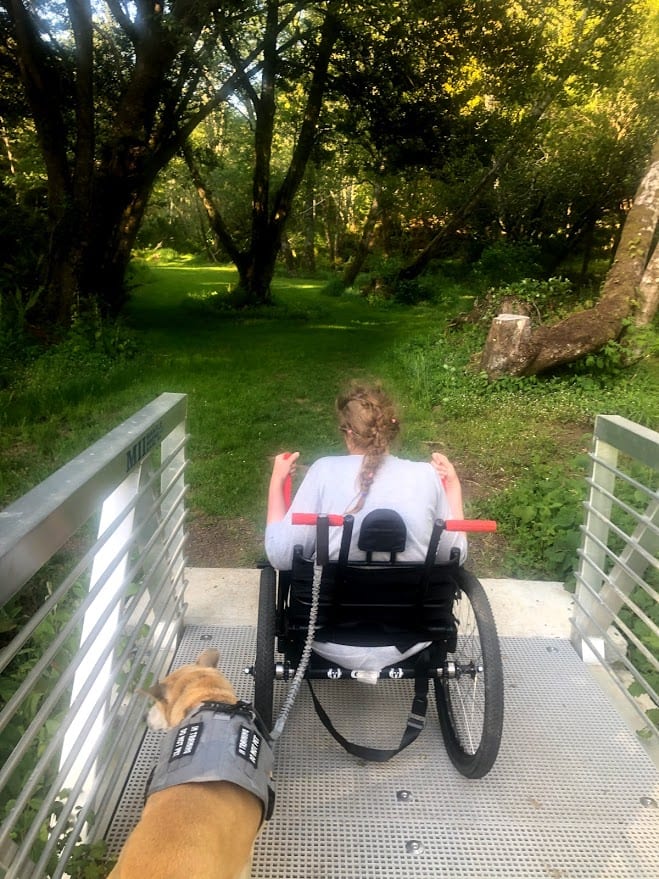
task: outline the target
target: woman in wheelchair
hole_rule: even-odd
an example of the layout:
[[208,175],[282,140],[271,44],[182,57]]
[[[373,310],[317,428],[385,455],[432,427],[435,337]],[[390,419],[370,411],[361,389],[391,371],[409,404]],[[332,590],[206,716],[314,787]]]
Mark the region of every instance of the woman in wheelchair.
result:
[[[438,519],[463,519],[461,484],[453,466],[444,455],[435,452],[429,464],[401,459],[391,454],[391,448],[400,431],[400,423],[391,400],[380,387],[354,384],[335,401],[339,427],[344,437],[347,455],[321,458],[311,465],[288,511],[284,491],[287,478],[294,470],[299,453],[276,456],[269,491],[265,544],[269,562],[279,570],[291,569],[294,546],[302,546],[302,557],[310,558],[315,551],[316,527],[292,525],[292,515],[297,512],[350,514],[353,518],[353,529],[348,559],[355,560],[365,557],[358,545],[364,521],[371,511],[395,510],[403,520],[406,531],[403,550],[396,553],[396,561],[421,563],[425,560],[434,522]],[[314,652],[328,661],[353,669],[361,680],[375,684],[382,668],[398,663],[426,648],[430,642],[396,638],[397,643],[345,643],[347,633],[339,633],[340,641],[334,640],[336,631],[329,636],[322,634],[314,643]],[[461,562],[466,558],[466,538],[463,532],[445,532],[440,539],[436,559],[447,562],[453,549],[459,550]],[[329,560],[338,559],[342,536],[341,529],[335,528],[329,534]]]
[[[434,452],[430,463],[414,462],[391,455],[391,448],[399,433],[400,425],[391,400],[380,387],[353,384],[336,402],[339,427],[344,436],[347,455],[320,458],[311,466],[287,511],[284,489],[288,476],[294,472],[299,453],[277,455],[275,459],[269,487],[265,547],[270,563],[279,570],[291,569],[294,546],[301,544],[305,558],[314,552],[316,529],[312,526],[292,526],[292,515],[297,512],[351,514],[354,518],[350,559],[362,557],[356,546],[362,522],[368,513],[377,509],[395,509],[404,520],[407,530],[406,547],[398,556],[399,561],[422,562],[425,557],[435,519],[463,519],[461,484],[453,466],[446,456]],[[465,561],[467,550],[466,535],[461,532],[445,532],[441,537],[437,553],[437,561],[448,560],[453,548],[459,549],[461,562]],[[331,529],[329,550],[330,559],[338,558],[341,536],[340,529]]]
[[[498,751],[503,719],[503,677],[496,629],[487,597],[480,582],[462,567],[468,551],[465,530],[494,530],[495,522],[464,522],[461,484],[452,463],[442,454],[434,453],[429,464],[398,458],[390,452],[401,427],[391,401],[381,388],[354,384],[336,402],[339,425],[345,440],[347,454],[321,458],[311,465],[290,504],[289,486],[300,453],[280,454],[275,459],[269,486],[265,546],[270,565],[262,568],[255,666],[255,706],[269,729],[272,725],[273,678],[296,676],[272,735],[280,736],[301,671],[309,684],[316,713],[330,732],[348,752],[368,760],[388,760],[415,740],[424,725],[429,681],[433,682],[442,734],[452,763],[467,777],[478,778],[490,771]],[[311,680],[347,678],[375,683],[381,679],[414,678],[414,700],[399,747],[380,750],[351,743],[334,728],[311,686]],[[328,527],[327,516],[336,515],[344,527]],[[302,513],[315,524],[296,524]],[[274,662],[276,652],[283,654],[284,663]]]

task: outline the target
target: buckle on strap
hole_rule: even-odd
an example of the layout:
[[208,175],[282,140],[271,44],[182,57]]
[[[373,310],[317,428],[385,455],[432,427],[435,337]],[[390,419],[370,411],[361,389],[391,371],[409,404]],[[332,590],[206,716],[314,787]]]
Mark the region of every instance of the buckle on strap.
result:
[[424,729],[426,721],[426,716],[412,712],[411,712],[408,718],[407,725],[420,730]]
[[225,714],[232,716],[243,716],[250,719],[254,718],[254,712],[251,704],[240,700],[234,703],[218,701],[208,700],[201,703],[194,714],[204,711],[210,711],[214,713]]

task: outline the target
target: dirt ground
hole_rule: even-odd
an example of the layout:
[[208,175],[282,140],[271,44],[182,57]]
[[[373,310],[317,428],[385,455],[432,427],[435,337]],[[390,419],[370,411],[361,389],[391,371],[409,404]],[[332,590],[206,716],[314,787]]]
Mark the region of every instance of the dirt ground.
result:
[[264,557],[263,534],[258,532],[253,523],[246,519],[204,516],[192,516],[187,523],[188,538],[186,552],[189,567],[221,567],[225,568],[246,567],[253,567]]

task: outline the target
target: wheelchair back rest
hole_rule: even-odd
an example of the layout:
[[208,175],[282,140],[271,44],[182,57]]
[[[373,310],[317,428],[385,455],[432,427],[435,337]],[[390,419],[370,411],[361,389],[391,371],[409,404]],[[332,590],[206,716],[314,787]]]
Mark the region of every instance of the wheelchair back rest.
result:
[[396,511],[388,509],[377,509],[367,514],[362,523],[358,540],[358,548],[366,553],[366,558],[370,563],[373,552],[389,553],[391,563],[395,562],[396,554],[405,550],[407,529],[405,523],[402,518]]
[[[432,567],[428,579],[424,564],[355,562],[344,566],[332,561],[322,571],[318,617],[318,626],[348,622],[381,622],[406,628],[423,629],[452,619],[452,605],[458,586],[459,564],[450,562]],[[288,602],[288,620],[294,626],[306,626],[312,597],[313,563],[299,553],[294,557]]]

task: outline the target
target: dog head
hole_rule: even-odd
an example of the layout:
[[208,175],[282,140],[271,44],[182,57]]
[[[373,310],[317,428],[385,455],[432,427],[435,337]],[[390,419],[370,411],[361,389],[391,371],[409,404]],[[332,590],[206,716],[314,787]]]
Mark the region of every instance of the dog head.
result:
[[191,710],[204,701],[215,701],[235,703],[237,698],[233,688],[229,681],[216,667],[220,653],[213,647],[202,652],[194,664],[184,665],[173,672],[164,679],[145,691],[155,701],[147,715],[147,725],[153,730],[166,730],[177,726]]

